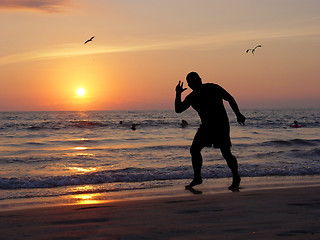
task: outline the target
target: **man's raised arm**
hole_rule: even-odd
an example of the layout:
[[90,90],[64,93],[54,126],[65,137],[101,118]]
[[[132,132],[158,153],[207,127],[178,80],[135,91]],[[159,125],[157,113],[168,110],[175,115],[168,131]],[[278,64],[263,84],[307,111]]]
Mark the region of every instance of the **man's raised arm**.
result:
[[175,91],[176,89],[175,106],[175,111],[176,113],[180,113],[184,111],[190,107],[190,104],[189,104],[185,101],[182,102],[181,99],[181,93],[187,89],[188,88],[183,88],[183,82],[179,81],[178,86],[177,84]]

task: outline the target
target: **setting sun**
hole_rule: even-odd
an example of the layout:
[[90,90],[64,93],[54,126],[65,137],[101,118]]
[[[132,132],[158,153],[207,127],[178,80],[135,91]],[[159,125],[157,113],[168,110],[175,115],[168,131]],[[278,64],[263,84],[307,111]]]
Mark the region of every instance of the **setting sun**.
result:
[[77,93],[79,96],[83,96],[85,94],[85,90],[83,88],[79,88],[78,90],[77,88]]

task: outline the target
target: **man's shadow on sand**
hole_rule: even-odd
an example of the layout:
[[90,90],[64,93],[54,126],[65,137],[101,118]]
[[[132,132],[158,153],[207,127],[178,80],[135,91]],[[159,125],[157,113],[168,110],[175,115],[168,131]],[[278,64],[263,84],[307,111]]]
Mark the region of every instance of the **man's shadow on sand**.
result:
[[201,194],[204,192],[194,189],[194,188],[189,186],[185,186],[185,190],[187,190],[194,194]]
[[[199,190],[194,189],[193,187],[185,186],[185,190],[187,190],[194,194],[202,194],[203,192]],[[236,188],[232,189],[229,189],[230,191],[235,192],[240,192],[240,188]]]

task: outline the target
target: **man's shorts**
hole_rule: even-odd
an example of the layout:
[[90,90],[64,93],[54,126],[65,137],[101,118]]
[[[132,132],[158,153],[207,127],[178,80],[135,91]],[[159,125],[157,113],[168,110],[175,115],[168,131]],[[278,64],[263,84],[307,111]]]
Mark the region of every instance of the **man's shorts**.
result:
[[202,148],[205,147],[209,147],[213,146],[215,148],[219,148],[230,147],[232,146],[230,138],[230,129],[229,125],[221,126],[207,127],[203,127],[201,124],[194,137],[192,145],[195,146]]

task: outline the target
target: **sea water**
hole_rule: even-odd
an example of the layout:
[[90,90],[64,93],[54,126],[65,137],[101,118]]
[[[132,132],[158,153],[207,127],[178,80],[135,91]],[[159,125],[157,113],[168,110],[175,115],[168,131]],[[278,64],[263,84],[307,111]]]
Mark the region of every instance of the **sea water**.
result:
[[[72,196],[81,195],[91,196],[104,194],[104,199],[108,199],[108,194],[139,189],[154,189],[172,185],[188,183],[193,176],[189,150],[194,135],[200,123],[199,117],[195,111],[190,110],[178,115],[172,110],[166,111],[121,111],[37,112],[0,112],[0,208],[10,207],[8,202],[39,199],[43,202],[52,197],[67,199]],[[240,175],[254,181],[258,178],[268,176],[272,177],[283,176],[293,177],[320,176],[320,109],[245,109],[241,112],[247,117],[246,126],[240,126],[236,121],[234,113],[228,109],[231,129],[232,152],[238,158]],[[219,149],[206,148],[202,151],[204,160],[203,177],[208,180],[217,180],[231,177],[230,171],[221,155]],[[301,124],[301,128],[290,128],[294,120]],[[183,128],[180,124],[185,119],[189,124]],[[131,128],[135,123],[135,131]]]

